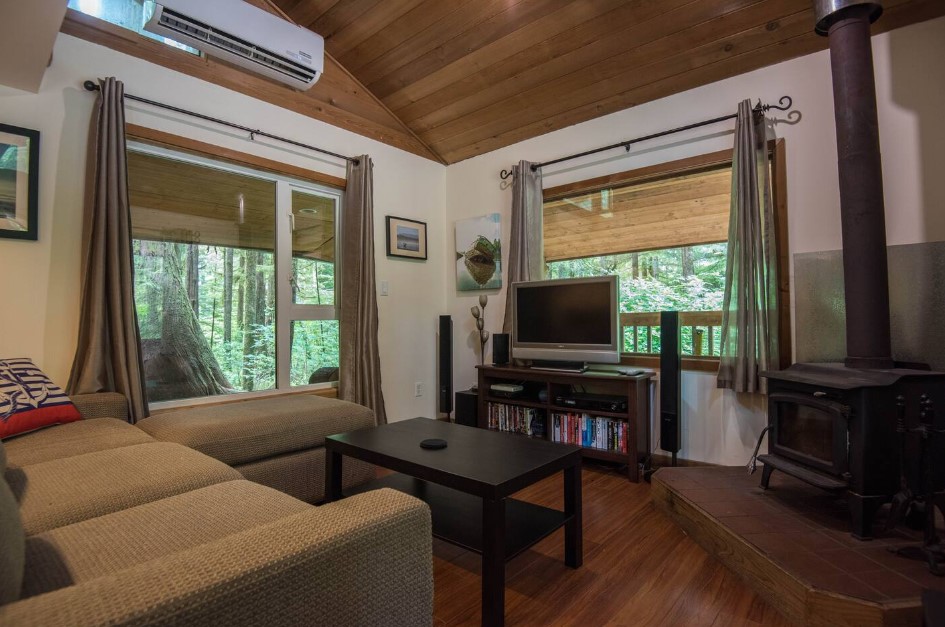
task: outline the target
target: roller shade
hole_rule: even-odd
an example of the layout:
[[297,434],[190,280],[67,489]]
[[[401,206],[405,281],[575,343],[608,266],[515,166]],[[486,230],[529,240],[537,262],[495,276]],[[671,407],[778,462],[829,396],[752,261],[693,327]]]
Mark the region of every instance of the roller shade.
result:
[[544,246],[546,262],[644,251],[727,241],[728,235],[731,181],[731,164],[727,164],[710,169],[677,175],[639,183],[581,192],[571,196],[546,199],[544,203]]
[[[198,244],[270,251],[274,249],[276,187],[274,182],[219,169],[137,152],[128,152],[129,188],[132,219],[132,235],[134,239]],[[293,256],[329,262],[335,261],[335,202],[330,198],[296,192],[292,194],[292,210],[295,217],[295,229],[293,233]]]

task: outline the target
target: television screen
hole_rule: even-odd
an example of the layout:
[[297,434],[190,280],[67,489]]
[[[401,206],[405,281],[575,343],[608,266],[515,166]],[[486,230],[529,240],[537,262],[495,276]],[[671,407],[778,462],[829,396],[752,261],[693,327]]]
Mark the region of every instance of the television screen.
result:
[[619,358],[617,339],[617,313],[618,301],[616,276],[526,282],[514,284],[513,357],[525,359],[576,361],[613,362]]
[[611,286],[606,283],[582,283],[571,284],[541,285],[518,290],[517,299],[519,329],[518,342],[556,344],[607,345],[611,344]]

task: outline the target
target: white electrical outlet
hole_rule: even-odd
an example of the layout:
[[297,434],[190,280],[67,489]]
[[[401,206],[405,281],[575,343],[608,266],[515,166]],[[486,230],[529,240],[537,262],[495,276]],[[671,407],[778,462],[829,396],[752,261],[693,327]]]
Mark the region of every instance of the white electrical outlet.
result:
[[380,283],[380,296],[389,296],[389,282],[383,279]]
[[415,382],[415,397],[421,397],[423,394],[423,383],[421,382]]

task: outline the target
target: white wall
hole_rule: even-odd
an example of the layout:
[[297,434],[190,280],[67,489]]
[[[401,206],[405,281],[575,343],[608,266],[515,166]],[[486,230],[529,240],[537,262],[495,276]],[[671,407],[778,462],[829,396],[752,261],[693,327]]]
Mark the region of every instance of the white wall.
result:
[[[442,271],[445,185],[445,168],[431,161],[188,76],[61,34],[56,43],[54,58],[37,95],[0,86],[0,121],[41,131],[39,242],[26,242],[0,239],[0,290],[0,357],[30,356],[57,381],[65,385],[73,358],[78,322],[80,256],[86,141],[94,96],[81,89],[83,80],[114,75],[125,82],[126,92],[210,114],[349,155],[370,154],[375,164],[375,237],[377,256],[377,279],[390,282],[390,296],[378,297],[383,387],[390,421],[434,413],[436,316],[444,310],[446,290]],[[275,143],[253,142],[234,132],[129,102],[127,121],[343,177],[345,169],[332,159],[322,160],[302,150],[288,150]],[[386,259],[384,216],[390,214],[426,221],[431,235],[426,263]],[[425,396],[414,398],[414,382],[424,383]]]
[[[778,113],[777,134],[786,139],[790,246],[791,253],[833,250],[840,248],[839,197],[836,164],[836,144],[829,55],[821,52],[709,85],[538,137],[450,166],[447,170],[447,203],[449,218],[443,245],[448,252],[453,245],[452,221],[496,211],[502,212],[502,242],[508,242],[511,197],[498,174],[521,159],[538,162],[729,113],[745,97],[774,104],[783,95],[790,95],[803,118],[795,125],[786,124],[784,114]],[[945,136],[941,114],[945,104],[945,17],[874,37],[874,43],[889,245],[945,240],[945,153],[941,149]],[[713,375],[690,372],[683,377],[683,457],[720,464],[745,464],[765,421],[764,398],[717,391]],[[618,150],[545,168],[544,185],[548,187],[732,147],[732,121],[641,144],[628,154]],[[456,292],[452,266],[445,267],[449,311],[454,317],[455,353],[454,366],[456,387],[460,390],[475,382],[474,327],[469,311],[478,294]],[[501,331],[505,292],[490,294],[486,329]]]

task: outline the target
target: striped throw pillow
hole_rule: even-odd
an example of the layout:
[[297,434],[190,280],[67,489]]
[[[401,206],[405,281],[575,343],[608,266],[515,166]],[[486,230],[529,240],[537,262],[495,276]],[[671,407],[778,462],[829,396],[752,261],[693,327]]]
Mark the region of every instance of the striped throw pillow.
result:
[[75,421],[81,419],[80,413],[62,389],[55,385],[29,358],[0,360],[0,439],[38,429],[50,425]]

